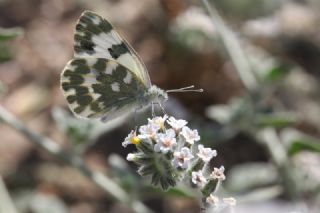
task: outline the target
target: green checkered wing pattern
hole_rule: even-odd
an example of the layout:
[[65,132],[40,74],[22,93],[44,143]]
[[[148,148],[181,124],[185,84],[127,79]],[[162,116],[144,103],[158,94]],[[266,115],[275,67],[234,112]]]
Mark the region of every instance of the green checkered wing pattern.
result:
[[133,72],[141,81],[147,88],[151,87],[151,84],[149,76],[145,66],[139,57],[131,46],[126,42],[124,38],[117,33],[109,22],[97,14],[90,11],[86,11],[82,13],[76,26],[76,30],[74,38],[75,44],[74,43],[75,58],[86,58],[90,57],[112,59]]
[[131,111],[139,107],[139,101],[148,90],[146,86],[137,75],[126,67],[114,60],[103,58],[96,58],[88,57],[86,58],[76,58],[68,62],[61,75],[61,86],[70,108],[77,117],[84,118],[100,118],[103,120],[109,120]]

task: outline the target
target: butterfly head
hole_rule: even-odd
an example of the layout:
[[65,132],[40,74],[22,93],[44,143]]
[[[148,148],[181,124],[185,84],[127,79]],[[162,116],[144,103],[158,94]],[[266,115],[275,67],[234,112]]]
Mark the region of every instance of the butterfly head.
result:
[[150,103],[151,102],[156,102],[160,103],[160,104],[164,102],[168,99],[168,95],[165,91],[161,89],[156,86],[155,87],[154,85],[150,87],[147,93],[148,102]]

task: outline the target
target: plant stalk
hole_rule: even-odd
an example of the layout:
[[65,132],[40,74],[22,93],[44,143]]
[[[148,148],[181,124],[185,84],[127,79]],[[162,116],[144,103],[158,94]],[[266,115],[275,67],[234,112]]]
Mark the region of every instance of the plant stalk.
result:
[[83,161],[81,157],[65,151],[55,142],[51,139],[34,132],[28,128],[19,120],[13,116],[13,115],[0,105],[0,120],[6,123],[10,126],[15,129],[29,139],[35,145],[53,156],[58,159],[61,160],[70,166],[78,170],[92,181],[98,186],[118,201],[127,204],[134,211],[138,213],[151,213],[152,211],[141,202],[132,200],[124,190],[111,179],[102,173],[97,171],[93,171],[88,168]]
[[258,85],[256,77],[255,77],[250,64],[248,60],[247,56],[242,47],[234,32],[226,25],[216,9],[212,4],[209,4],[208,0],[202,0],[203,3],[208,12],[211,17],[212,23],[216,29],[227,51],[238,73],[240,78],[247,90],[251,91],[255,89]]

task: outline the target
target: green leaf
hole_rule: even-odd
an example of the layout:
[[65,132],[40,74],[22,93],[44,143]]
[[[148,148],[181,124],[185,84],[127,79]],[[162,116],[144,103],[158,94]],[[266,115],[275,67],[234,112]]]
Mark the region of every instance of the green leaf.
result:
[[280,79],[285,76],[288,72],[284,67],[278,66],[274,66],[276,67],[272,67],[272,69],[271,69],[266,72],[265,79],[268,81],[275,81]]
[[17,37],[18,36],[20,36],[23,32],[24,31],[20,28],[9,28],[11,29],[0,28],[0,42],[11,40]]
[[291,156],[292,156],[302,151],[306,151],[319,152],[320,154],[320,142],[313,141],[312,139],[302,138],[298,138],[294,140],[288,150],[288,154]]
[[0,43],[0,63],[5,62],[11,59],[12,58],[12,54],[10,50],[7,45]]
[[167,192],[163,193],[168,196],[180,197],[184,197],[188,198],[189,196],[189,198],[194,197],[194,194],[192,193],[190,193],[190,191],[185,190],[181,188],[170,188]]
[[7,89],[6,84],[5,86],[1,80],[0,81],[0,95],[3,93],[5,93]]
[[290,113],[284,113],[286,114],[281,114],[263,115],[259,115],[256,119],[256,124],[260,127],[269,127],[280,128],[289,126],[294,124],[297,120],[296,116]]
[[178,187],[174,187],[170,188],[166,191],[163,190],[157,187],[154,187],[149,185],[145,187],[144,193],[146,193],[146,195],[154,194],[163,196],[164,197],[169,197],[167,196],[174,197],[191,198],[197,196],[194,192],[189,190],[186,188]]

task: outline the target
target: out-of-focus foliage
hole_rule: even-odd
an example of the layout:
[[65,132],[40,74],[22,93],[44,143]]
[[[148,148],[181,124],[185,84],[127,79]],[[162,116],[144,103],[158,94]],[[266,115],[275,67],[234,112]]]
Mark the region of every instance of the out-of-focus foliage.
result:
[[0,42],[8,41],[14,39],[18,36],[19,36],[23,33],[22,29],[18,28],[4,29],[6,28],[0,28]]
[[10,48],[6,42],[16,38],[17,36],[21,35],[23,31],[19,28],[12,28],[10,29],[0,28],[0,63],[3,62],[10,60],[12,56],[12,52],[10,49]]
[[308,151],[319,153],[320,151],[320,142],[319,140],[315,138],[302,133],[303,132],[298,131],[294,129],[289,128],[282,131],[281,136],[285,143],[288,148],[288,153],[291,157],[292,156],[299,153],[299,152]]
[[83,120],[79,123],[79,119],[69,114],[66,110],[57,107],[52,110],[52,115],[58,127],[65,133],[68,138],[70,143],[74,146],[74,148],[80,152],[83,152],[98,139],[98,137],[109,132],[113,129],[117,128],[122,122],[116,121],[105,125],[99,121],[95,120]]
[[249,19],[261,17],[272,13],[277,11],[277,10],[281,5],[283,1],[281,0],[240,0],[242,1],[236,0],[217,0],[215,2],[218,7],[222,9],[225,13],[236,17],[240,17],[244,19]]

